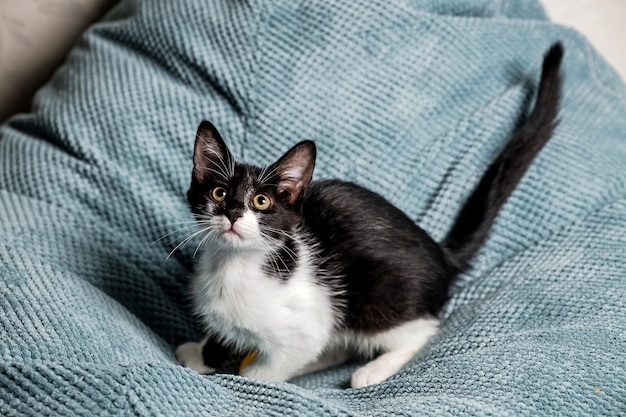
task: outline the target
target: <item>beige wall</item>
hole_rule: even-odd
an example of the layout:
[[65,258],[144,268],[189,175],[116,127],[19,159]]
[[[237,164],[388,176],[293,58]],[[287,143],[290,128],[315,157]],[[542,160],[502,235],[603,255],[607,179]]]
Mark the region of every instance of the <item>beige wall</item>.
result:
[[589,41],[619,73],[622,79],[626,81],[626,0],[541,0],[546,11],[553,21],[576,29],[583,34]]
[[46,81],[63,61],[67,53],[86,26],[102,15],[105,10],[114,4],[117,0],[0,0],[0,122],[4,121],[9,115],[19,111],[28,111],[33,92]]

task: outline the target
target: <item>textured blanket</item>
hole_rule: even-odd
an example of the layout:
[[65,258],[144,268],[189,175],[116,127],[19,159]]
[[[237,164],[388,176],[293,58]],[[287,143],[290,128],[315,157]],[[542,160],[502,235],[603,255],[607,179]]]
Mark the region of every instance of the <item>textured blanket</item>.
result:
[[[37,95],[32,114],[15,117],[0,128],[0,415],[363,415],[626,415],[626,87],[578,33],[549,23],[536,1],[447,0],[243,1],[228,0],[124,1],[102,22],[90,28],[52,80]],[[190,310],[187,288],[197,241],[184,242],[195,230],[184,197],[191,173],[194,133],[200,120],[208,118],[220,129],[237,159],[261,165],[277,157],[296,141],[313,138],[319,146],[316,178],[338,177],[358,182],[384,195],[436,238],[442,237],[486,166],[529,112],[536,89],[542,55],[556,39],[564,42],[564,94],[559,127],[501,212],[486,245],[454,287],[439,334],[399,373],[383,383],[362,389],[346,388],[357,362],[283,383],[263,383],[228,374],[201,376],[177,364],[172,351],[178,343],[202,337]]]

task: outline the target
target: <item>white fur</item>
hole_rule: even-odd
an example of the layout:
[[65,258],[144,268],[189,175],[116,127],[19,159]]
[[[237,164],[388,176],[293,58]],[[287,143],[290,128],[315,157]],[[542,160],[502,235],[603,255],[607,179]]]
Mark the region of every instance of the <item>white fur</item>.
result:
[[[356,371],[352,378],[352,387],[359,387],[381,382],[396,372],[415,355],[420,348],[437,332],[438,320],[431,318],[422,318],[406,323],[384,332],[369,334],[337,329],[342,319],[332,302],[332,289],[318,283],[315,276],[318,271],[314,263],[316,247],[296,239],[296,245],[299,249],[297,266],[284,281],[268,275],[263,268],[271,248],[261,235],[256,218],[250,210],[246,210],[233,226],[223,215],[211,218],[211,225],[215,231],[203,250],[193,281],[193,297],[196,312],[202,320],[208,332],[235,346],[242,353],[258,350],[259,357],[241,372],[244,376],[271,381],[283,381],[300,374],[317,371],[344,362],[353,352],[369,358],[381,350],[383,354]],[[202,343],[186,343],[177,349],[177,357],[182,364],[203,373],[210,373],[214,370],[205,366],[202,360]]]
[[353,373],[350,385],[354,388],[366,386],[384,381],[402,368],[406,363],[410,361],[438,330],[439,320],[432,318],[419,318],[396,327],[387,331],[372,335],[354,334],[348,337],[348,344],[352,344],[363,353],[367,353],[373,350],[382,350],[382,354]]
[[188,342],[181,345],[177,348],[175,354],[177,359],[182,365],[191,369],[201,374],[210,374],[215,372],[216,370],[205,365],[203,360],[202,351],[204,345],[207,341],[206,337],[202,342],[198,343],[194,342]]
[[299,372],[298,375],[320,371],[341,364],[350,358],[350,354],[354,353],[362,357],[373,357],[377,351],[383,353],[355,371],[351,380],[351,387],[356,388],[363,387],[384,381],[398,371],[415,356],[417,352],[421,349],[438,330],[439,320],[431,317],[426,317],[413,320],[402,324],[389,330],[372,334],[367,334],[346,330],[334,332],[322,355]]
[[[266,244],[259,244],[260,235],[255,216],[249,210],[232,226],[242,237],[228,232],[209,242],[202,254],[193,283],[193,294],[196,311],[203,321],[208,331],[235,345],[240,351],[259,350],[259,357],[244,370],[244,375],[265,380],[284,380],[289,378],[319,355],[326,344],[336,323],[330,295],[327,289],[315,282],[311,254],[301,244],[298,265],[286,282],[267,275],[263,267],[269,250]],[[231,227],[221,220],[215,220],[224,231]]]

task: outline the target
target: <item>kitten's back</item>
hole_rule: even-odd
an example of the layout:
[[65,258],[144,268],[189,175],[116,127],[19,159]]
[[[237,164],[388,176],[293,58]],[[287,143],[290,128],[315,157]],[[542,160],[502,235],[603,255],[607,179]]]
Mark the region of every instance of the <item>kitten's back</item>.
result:
[[345,324],[352,329],[362,331],[380,331],[425,314],[436,315],[447,298],[449,268],[439,245],[401,211],[378,194],[352,183],[338,180],[327,180],[311,183],[303,205],[304,224],[319,243],[320,257],[323,269],[331,272],[330,276],[340,276],[345,298]]

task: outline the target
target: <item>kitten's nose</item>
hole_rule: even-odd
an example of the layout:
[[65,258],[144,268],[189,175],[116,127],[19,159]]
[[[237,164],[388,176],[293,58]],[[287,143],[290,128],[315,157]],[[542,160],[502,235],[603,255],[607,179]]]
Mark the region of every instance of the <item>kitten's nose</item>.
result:
[[241,209],[232,209],[227,212],[226,215],[229,220],[231,224],[234,224],[237,220],[238,219],[243,216],[243,210]]

